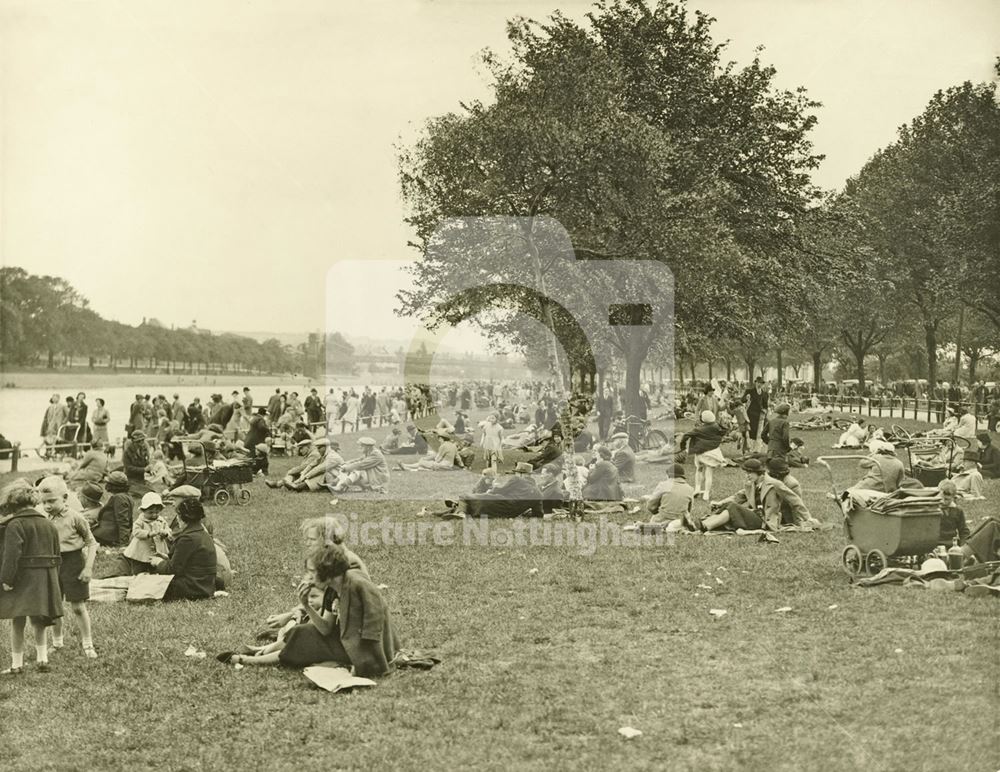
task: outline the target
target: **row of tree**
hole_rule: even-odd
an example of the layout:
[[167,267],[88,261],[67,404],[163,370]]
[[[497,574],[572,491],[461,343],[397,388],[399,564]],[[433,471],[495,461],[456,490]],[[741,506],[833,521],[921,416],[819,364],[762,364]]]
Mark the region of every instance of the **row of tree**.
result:
[[[642,365],[740,357],[751,371],[773,354],[780,371],[785,356],[814,363],[816,380],[829,359],[849,351],[863,380],[868,356],[921,341],[927,377],[935,382],[941,344],[949,340],[975,360],[998,347],[1000,252],[1000,123],[995,84],[965,84],[935,95],[925,113],[900,130],[897,141],[880,152],[837,194],[819,191],[810,180],[820,160],[809,140],[816,105],[801,87],[791,92],[774,87],[775,70],[757,59],[742,68],[722,60],[723,47],[710,38],[711,18],[674,1],[610,0],[597,3],[582,25],[557,13],[541,24],[518,18],[508,24],[511,56],[483,55],[492,80],[493,101],[463,104],[461,111],[430,119],[417,143],[399,152],[400,182],[420,258],[412,270],[416,290],[400,293],[401,314],[420,315],[439,325],[474,317],[491,335],[537,357],[543,351],[553,372],[602,377],[616,361],[624,365],[626,399],[637,399]],[[586,332],[609,320],[609,299],[644,293],[666,301],[667,314],[653,304],[620,307],[609,332],[596,340]],[[601,263],[609,270],[567,270],[567,253],[588,268]],[[609,269],[624,260],[633,261],[627,275]],[[563,343],[564,362],[548,329]]]
[[322,374],[327,358],[339,368],[350,370],[353,347],[338,334],[294,348],[271,338],[263,342],[233,334],[213,334],[193,328],[170,329],[151,319],[135,327],[104,319],[89,307],[89,303],[65,280],[57,277],[33,275],[18,267],[1,267],[0,272],[0,357],[5,368],[20,366],[46,366],[53,369],[64,358],[87,358],[92,368],[98,360],[106,361],[111,368],[162,368],[195,372],[223,372],[232,371],[266,374]]

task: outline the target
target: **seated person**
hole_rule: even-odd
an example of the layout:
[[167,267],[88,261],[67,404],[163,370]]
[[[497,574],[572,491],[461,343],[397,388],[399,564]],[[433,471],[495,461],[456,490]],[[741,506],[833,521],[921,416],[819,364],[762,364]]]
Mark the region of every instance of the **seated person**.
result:
[[356,486],[364,490],[371,490],[383,492],[390,476],[388,465],[382,453],[376,446],[376,441],[370,437],[362,437],[357,440],[361,450],[361,456],[344,463],[340,470],[336,483],[330,490],[334,492],[346,492],[350,486]]
[[543,443],[540,449],[533,455],[528,460],[533,469],[539,469],[545,465],[559,460],[564,450],[563,443],[563,437],[560,430],[554,426],[549,436]]
[[151,561],[154,556],[168,557],[170,528],[168,522],[160,515],[165,509],[161,498],[155,491],[144,495],[139,507],[139,513],[133,524],[131,540],[120,558],[118,575],[136,575],[142,573],[155,573]]
[[901,461],[896,457],[894,448],[890,445],[883,444],[878,447],[878,451],[870,456],[859,461],[859,466],[864,472],[864,476],[851,488],[862,490],[874,491],[884,493],[891,493],[900,488],[906,472]]
[[656,449],[648,450],[642,450],[634,454],[636,463],[665,464],[683,463],[676,457],[687,455],[682,453],[677,453],[674,443],[668,442]]
[[951,482],[955,485],[958,493],[963,499],[971,501],[984,500],[983,489],[983,477],[978,467],[979,455],[977,451],[967,450],[963,456],[961,470],[951,478]]
[[416,455],[421,456],[427,453],[428,449],[428,445],[426,440],[422,434],[418,432],[416,428],[412,423],[406,426],[406,436],[401,438],[396,448],[385,452],[394,455]]
[[391,454],[400,448],[402,436],[402,430],[397,426],[393,426],[389,434],[380,446],[383,453],[387,453]]
[[812,517],[805,505],[801,485],[797,479],[791,475],[789,466],[784,460],[777,458],[771,458],[766,462],[767,474],[774,479],[784,484],[795,496],[781,501],[781,526],[795,526],[801,528],[819,527],[819,521]]
[[968,562],[978,562],[982,563],[1000,561],[1000,516],[990,515],[972,531],[965,540],[962,548]]
[[870,432],[870,427],[866,429],[866,423],[863,418],[859,418],[841,434],[834,448],[862,448],[868,440]]
[[983,477],[987,479],[996,479],[1000,478],[1000,450],[992,442],[991,435],[986,432],[980,432],[976,437],[979,455],[979,466]]
[[804,452],[805,442],[801,438],[793,437],[790,441],[791,449],[786,457],[786,461],[791,468],[807,468],[809,465],[809,458]]
[[88,522],[92,530],[97,521],[99,513],[101,509],[101,503],[104,493],[104,489],[99,483],[85,483],[79,490],[77,494],[80,505],[80,512]]
[[164,596],[164,600],[184,599],[191,600],[211,598],[216,590],[217,554],[213,540],[203,525],[205,514],[201,502],[190,497],[181,501],[176,510],[182,526],[170,545],[169,556],[165,559],[154,555],[149,560],[156,573],[174,575]]
[[694,497],[694,489],[686,480],[686,473],[683,466],[675,463],[670,469],[670,476],[658,483],[647,499],[646,507],[650,515],[649,524],[654,526],[666,524],[669,530],[681,530],[690,514]]
[[[767,475],[765,466],[758,459],[749,459],[742,465],[746,480],[744,488],[727,498],[711,503],[711,514],[700,521],[701,529],[714,530],[720,528],[776,531],[780,528],[782,516],[782,505],[786,504],[796,512],[802,513],[804,519],[808,518],[808,513],[803,502],[784,484]],[[768,534],[768,541],[778,541]]]
[[941,519],[938,543],[945,546],[951,546],[957,537],[959,546],[965,545],[970,537],[970,532],[966,522],[964,511],[956,505],[956,501],[958,490],[953,481],[945,480],[938,485],[941,499]]
[[92,447],[85,452],[76,467],[67,479],[67,483],[70,487],[75,489],[88,482],[100,482],[107,472],[109,464],[109,458],[105,450],[105,444],[98,439]]
[[[352,567],[343,546],[332,544],[317,550],[310,558],[314,573],[313,583],[300,589],[300,603],[309,621],[295,626],[287,632],[283,647],[279,650],[253,656],[237,654],[228,658],[232,663],[247,665],[282,665],[300,668],[324,662],[335,662],[362,677],[374,677],[388,673],[399,647],[386,603],[377,587],[360,571]],[[308,601],[313,587],[325,592],[321,610],[317,611]],[[333,611],[333,598],[338,600],[338,612]]]
[[541,470],[538,481],[538,485],[541,495],[541,505],[543,513],[550,513],[556,509],[564,508],[566,503],[566,493],[562,480],[562,471],[558,464],[546,464]]
[[442,439],[437,451],[433,456],[426,456],[411,464],[396,464],[399,469],[405,471],[452,471],[464,466],[458,454],[458,447],[456,443],[447,432],[439,430],[439,435]]
[[612,436],[610,440],[612,455],[611,460],[618,470],[620,482],[631,483],[635,481],[635,454],[629,444],[629,435],[623,432]]
[[125,476],[132,482],[144,483],[146,470],[150,463],[149,448],[144,431],[136,430],[130,435],[130,439],[123,452],[123,460]]
[[95,540],[103,547],[126,547],[131,539],[132,522],[135,503],[129,492],[129,481],[123,472],[115,471],[110,474],[106,486],[107,493],[111,494],[99,511],[92,529]]
[[587,479],[582,491],[583,501],[608,501],[621,502],[624,497],[620,481],[618,469],[612,462],[612,454],[609,448],[605,446],[599,446],[595,453],[595,462],[590,468]]
[[517,462],[513,474],[502,478],[498,477],[489,492],[465,495],[461,497],[461,505],[465,515],[475,517],[515,518],[523,515],[540,517],[542,513],[541,500],[541,492],[531,475],[532,469],[531,465],[525,462]]
[[152,485],[161,485],[167,488],[173,487],[174,481],[167,466],[163,451],[157,450],[153,452],[148,482]]

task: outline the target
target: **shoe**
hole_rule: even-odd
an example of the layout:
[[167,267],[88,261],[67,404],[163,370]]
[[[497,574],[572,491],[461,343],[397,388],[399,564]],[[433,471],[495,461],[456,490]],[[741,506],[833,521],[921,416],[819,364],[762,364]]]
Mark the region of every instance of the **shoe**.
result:
[[331,499],[329,503],[330,508],[331,507],[335,507],[339,505],[339,499]]
[[439,517],[444,520],[462,520],[466,518],[465,513],[458,511],[452,511],[444,513]]
[[428,515],[429,513],[428,509],[425,506],[418,511],[417,516],[420,517],[424,517]]
[[89,659],[97,659],[98,655],[94,647],[92,646],[83,646],[83,652],[84,656]]
[[266,486],[272,489],[276,489],[281,487],[281,483],[271,480],[265,479],[264,482]]
[[216,655],[216,660],[223,664],[229,664],[235,655],[236,656],[235,652],[228,651],[226,652],[222,652]]
[[765,543],[776,544],[781,543],[772,533],[766,532],[762,534],[758,540],[759,543]]
[[23,675],[23,667],[11,667],[0,672],[0,676],[6,676]]
[[691,530],[696,532],[700,532],[704,530],[703,525],[699,517],[690,512],[688,512],[683,515],[682,519],[685,525]]
[[52,641],[49,645],[50,649],[57,651],[64,648],[64,642],[58,642]]
[[36,663],[36,668],[38,672],[43,673],[47,673],[51,672],[51,667],[47,661],[45,661]]

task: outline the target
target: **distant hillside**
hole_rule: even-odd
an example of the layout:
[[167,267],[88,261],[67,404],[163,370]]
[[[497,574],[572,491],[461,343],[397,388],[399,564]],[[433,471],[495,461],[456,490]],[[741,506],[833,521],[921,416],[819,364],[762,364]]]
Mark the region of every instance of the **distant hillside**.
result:
[[248,337],[253,339],[259,342],[263,342],[270,339],[276,339],[283,345],[288,345],[295,347],[307,341],[308,337],[307,333],[275,332],[247,331],[220,331],[221,335],[226,333]]

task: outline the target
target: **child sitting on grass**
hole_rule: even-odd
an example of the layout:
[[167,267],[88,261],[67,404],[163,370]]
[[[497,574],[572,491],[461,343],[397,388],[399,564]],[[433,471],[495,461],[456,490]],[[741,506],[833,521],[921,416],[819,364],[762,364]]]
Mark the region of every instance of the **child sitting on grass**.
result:
[[[220,661],[227,664],[235,660],[234,664],[278,664],[277,654],[284,649],[286,636],[296,626],[309,623],[310,619],[305,607],[297,607],[292,613],[291,618],[279,629],[275,642],[261,646],[245,646],[239,653],[227,652],[220,653],[216,658]],[[333,612],[324,611],[323,606],[325,592],[314,586],[309,586],[306,596],[306,605],[319,615],[326,615]],[[249,659],[267,658],[269,662],[249,662]]]
[[173,487],[174,481],[166,463],[164,454],[160,449],[154,452],[149,475],[147,477],[147,481],[152,484],[159,484],[163,485],[168,489]]

